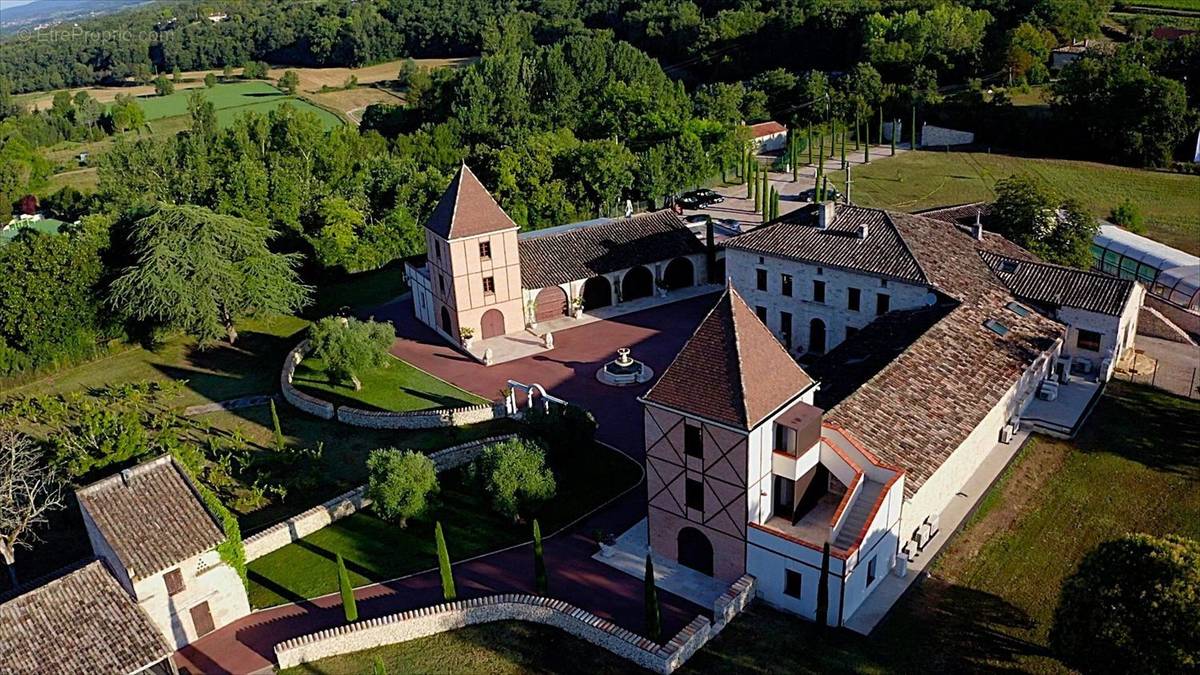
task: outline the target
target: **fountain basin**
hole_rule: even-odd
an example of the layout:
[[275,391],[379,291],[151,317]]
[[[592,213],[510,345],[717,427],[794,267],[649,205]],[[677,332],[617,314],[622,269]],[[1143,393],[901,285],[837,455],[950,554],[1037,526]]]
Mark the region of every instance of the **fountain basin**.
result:
[[612,361],[608,362],[597,371],[596,376],[598,381],[611,386],[628,386],[645,383],[651,380],[654,375],[654,371],[643,363],[632,358],[628,348],[618,349],[618,357]]

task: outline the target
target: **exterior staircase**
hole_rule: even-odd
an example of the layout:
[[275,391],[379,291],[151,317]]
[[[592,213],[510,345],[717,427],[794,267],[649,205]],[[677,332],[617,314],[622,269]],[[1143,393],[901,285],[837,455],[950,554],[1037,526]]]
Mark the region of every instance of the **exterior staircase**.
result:
[[859,534],[870,516],[876,500],[883,489],[883,484],[864,477],[865,481],[859,493],[850,505],[849,511],[832,545],[846,551],[855,544]]

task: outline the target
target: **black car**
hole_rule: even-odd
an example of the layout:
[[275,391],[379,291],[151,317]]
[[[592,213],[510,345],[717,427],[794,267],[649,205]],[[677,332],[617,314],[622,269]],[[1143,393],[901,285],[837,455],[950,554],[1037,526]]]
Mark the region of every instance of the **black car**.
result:
[[683,208],[690,209],[696,209],[701,208],[705,205],[695,194],[688,192],[674,199],[674,203]]
[[675,201],[684,208],[693,209],[703,208],[715,204],[720,203],[724,201],[724,197],[712,190],[706,189],[701,189],[688,192],[678,197]]
[[[810,188],[799,193],[798,198],[802,201],[812,202],[816,201],[817,195],[815,188]],[[839,191],[832,187],[825,188],[825,201],[835,201],[840,200],[841,196]]]
[[694,214],[685,217],[684,220],[688,225],[702,225],[707,223],[711,216],[704,214]]
[[710,189],[699,189],[692,192],[706,205],[708,205],[725,202],[725,198],[721,195]]

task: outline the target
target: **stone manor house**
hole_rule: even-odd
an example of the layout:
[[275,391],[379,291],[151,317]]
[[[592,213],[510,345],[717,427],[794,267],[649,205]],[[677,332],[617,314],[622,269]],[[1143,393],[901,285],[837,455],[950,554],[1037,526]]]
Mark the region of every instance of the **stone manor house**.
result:
[[915,554],[939,531],[939,515],[982,464],[1020,429],[1022,415],[1047,381],[1066,383],[1071,376],[1104,382],[1133,340],[1145,289],[1135,281],[1044,263],[1021,248],[964,217],[963,206],[910,214],[828,203],[809,206],[719,243],[701,242],[669,211],[522,233],[464,165],[425,226],[429,255],[408,263],[417,317],[455,344],[464,326],[486,339],[525,330],[526,326],[651,295],[657,286],[674,288],[726,280],[727,291],[644,397],[649,543],[655,553],[726,582],[748,573],[757,577],[759,598],[776,607],[815,620],[822,576],[830,603],[824,621],[843,626],[894,567]]

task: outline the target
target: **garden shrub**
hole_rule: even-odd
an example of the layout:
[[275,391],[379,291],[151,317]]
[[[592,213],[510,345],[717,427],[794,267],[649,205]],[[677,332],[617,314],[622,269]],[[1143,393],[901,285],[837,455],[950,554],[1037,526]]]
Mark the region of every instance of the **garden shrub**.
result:
[[373,508],[383,519],[397,523],[401,527],[406,526],[408,518],[420,516],[427,510],[429,496],[438,491],[438,481],[436,469],[431,459],[423,454],[412,451],[402,451],[392,448],[371,451],[367,462],[368,474],[368,496],[373,502]]
[[1050,634],[1050,645],[1070,667],[1086,672],[1128,673],[1132,672],[1169,673],[1195,672],[1200,666],[1200,542],[1176,535],[1159,538],[1144,534],[1132,534],[1102,544],[1085,556],[1076,572],[1064,582]]
[[518,522],[521,512],[532,510],[540,503],[553,497],[556,492],[556,483],[552,470],[546,466],[544,449],[536,442],[521,438],[512,438],[485,447],[477,461],[479,477],[485,489],[491,497],[494,509]]

